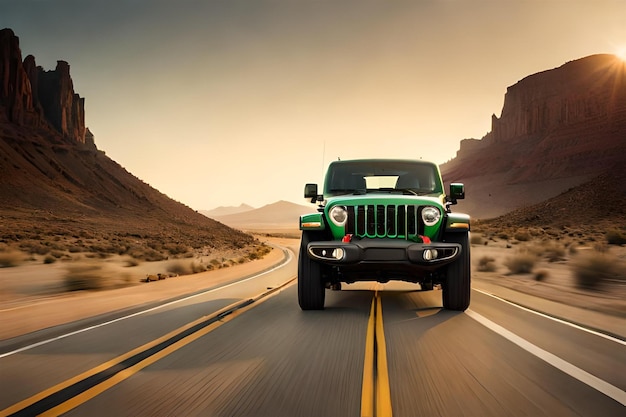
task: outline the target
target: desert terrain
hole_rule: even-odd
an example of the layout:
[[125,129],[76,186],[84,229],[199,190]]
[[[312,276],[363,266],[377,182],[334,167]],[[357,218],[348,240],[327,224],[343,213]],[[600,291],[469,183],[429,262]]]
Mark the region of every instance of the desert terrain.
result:
[[[17,266],[1,268],[0,311],[7,317],[25,306],[39,305],[40,310],[45,312],[46,304],[51,308],[61,302],[70,302],[81,308],[66,310],[61,316],[44,314],[47,319],[35,320],[31,317],[14,318],[11,326],[3,326],[2,339],[43,328],[49,320],[75,321],[148,302],[182,295],[230,281],[281,262],[284,251],[275,248],[290,248],[294,252],[299,245],[296,229],[289,232],[290,237],[285,237],[286,229],[280,228],[274,234],[266,232],[255,236],[267,251],[257,259],[243,263],[226,261],[211,270],[193,270],[193,264],[206,264],[208,259],[199,254],[191,258],[129,264],[128,258],[117,256],[95,262],[86,257],[74,260],[63,260],[47,265],[43,256],[26,256]],[[564,318],[611,334],[626,321],[626,246],[587,241],[578,236],[569,237],[566,231],[561,239],[550,239],[519,230],[514,236],[496,235],[487,228],[472,233],[472,272],[473,286],[512,301],[541,311],[541,307],[523,300],[526,295],[552,303],[552,308],[542,312],[558,316],[560,309],[578,308],[578,318],[564,313]],[[167,277],[155,282],[147,281],[146,277],[159,274]],[[593,320],[580,311],[592,313],[601,318]],[[226,252],[222,252],[224,260],[230,255]]]

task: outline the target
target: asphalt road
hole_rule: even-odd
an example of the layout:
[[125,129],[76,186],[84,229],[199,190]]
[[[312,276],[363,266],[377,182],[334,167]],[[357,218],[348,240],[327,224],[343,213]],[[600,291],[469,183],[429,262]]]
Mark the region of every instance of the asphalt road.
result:
[[[528,311],[474,290],[470,309],[463,313],[442,310],[439,291],[419,293],[404,283],[375,288],[370,285],[345,286],[343,291],[327,291],[326,310],[302,312],[297,305],[295,260],[276,270],[160,306],[156,305],[67,336],[65,327],[36,345],[27,344],[14,351],[0,351],[0,415],[139,416],[365,416],[371,388],[379,394],[373,402],[377,415],[414,416],[626,416],[626,343]],[[368,329],[376,321],[375,346],[371,346]],[[373,359],[374,377],[365,370]]]

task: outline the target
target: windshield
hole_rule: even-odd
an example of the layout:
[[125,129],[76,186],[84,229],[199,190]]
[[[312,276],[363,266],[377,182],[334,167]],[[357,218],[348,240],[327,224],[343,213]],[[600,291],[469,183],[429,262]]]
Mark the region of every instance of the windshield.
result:
[[368,192],[399,192],[415,194],[422,194],[441,193],[442,189],[437,166],[431,163],[419,161],[391,160],[359,160],[355,161],[336,161],[330,164],[325,181],[325,194],[331,196],[345,194],[356,194]]

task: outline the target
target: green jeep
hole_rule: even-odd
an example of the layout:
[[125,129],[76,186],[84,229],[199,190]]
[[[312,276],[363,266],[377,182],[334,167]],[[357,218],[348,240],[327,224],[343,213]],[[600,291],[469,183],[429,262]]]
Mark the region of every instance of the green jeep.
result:
[[323,195],[319,195],[317,184],[306,184],[304,196],[319,204],[317,212],[300,216],[300,228],[302,235],[298,269],[298,300],[302,310],[324,309],[325,289],[341,289],[341,282],[374,281],[384,283],[395,280],[419,283],[421,290],[432,290],[435,284],[441,284],[444,309],[464,311],[470,304],[470,248],[469,241],[470,219],[467,214],[451,213],[450,206],[464,198],[464,185],[456,183],[450,184],[450,193],[446,197],[438,165],[420,160],[394,160],[372,159],[336,161],[329,165],[325,178]]

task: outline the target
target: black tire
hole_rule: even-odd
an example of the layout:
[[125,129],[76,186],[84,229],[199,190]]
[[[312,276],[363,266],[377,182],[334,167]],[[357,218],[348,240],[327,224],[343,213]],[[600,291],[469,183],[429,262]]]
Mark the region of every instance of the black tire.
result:
[[298,263],[298,301],[302,310],[320,310],[324,309],[325,293],[325,287],[322,278],[322,269],[320,264],[310,259],[307,253],[307,245],[311,240],[311,236],[310,232],[303,232],[301,242]]
[[443,306],[445,309],[457,311],[464,311],[468,308],[470,303],[471,283],[470,256],[470,250],[469,237],[467,232],[451,233],[446,236],[445,241],[452,243],[458,243],[462,245],[460,257],[447,267],[447,271],[446,278],[442,286],[442,292]]

